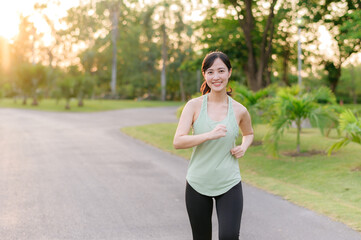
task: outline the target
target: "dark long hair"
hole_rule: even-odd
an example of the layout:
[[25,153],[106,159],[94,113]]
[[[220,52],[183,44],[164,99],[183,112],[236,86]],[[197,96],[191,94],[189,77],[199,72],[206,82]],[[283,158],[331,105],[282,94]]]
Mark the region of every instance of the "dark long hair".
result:
[[[212,66],[214,62],[217,58],[221,59],[228,69],[229,72],[232,68],[230,61],[227,55],[222,52],[218,51],[214,51],[207,54],[203,60],[202,65],[202,71],[203,75],[205,74],[206,70]],[[203,95],[204,95],[210,92],[211,90],[206,81],[205,79],[203,83],[201,86],[200,90],[202,94]],[[232,88],[229,89],[231,90],[226,93],[230,96],[231,96],[232,90]]]

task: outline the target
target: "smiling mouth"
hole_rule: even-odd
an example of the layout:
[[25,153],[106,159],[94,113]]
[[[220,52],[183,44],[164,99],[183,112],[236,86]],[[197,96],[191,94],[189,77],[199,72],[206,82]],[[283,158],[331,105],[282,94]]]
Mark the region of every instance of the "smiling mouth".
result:
[[213,82],[212,84],[215,86],[219,86],[223,83],[221,82]]

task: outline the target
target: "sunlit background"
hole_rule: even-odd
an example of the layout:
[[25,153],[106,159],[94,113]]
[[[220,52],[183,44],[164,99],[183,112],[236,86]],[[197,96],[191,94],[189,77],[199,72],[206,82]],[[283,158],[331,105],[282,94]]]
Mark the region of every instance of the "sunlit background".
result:
[[0,36],[4,37],[9,40],[11,40],[18,34],[19,30],[19,22],[20,24],[19,15],[25,15],[23,16],[29,15],[31,16],[31,20],[35,25],[39,32],[45,32],[49,31],[49,27],[45,24],[44,19],[41,18],[40,13],[36,13],[34,10],[34,5],[37,3],[46,3],[51,2],[55,5],[49,5],[49,7],[46,11],[48,15],[52,17],[52,20],[57,21],[62,17],[66,16],[66,11],[70,8],[79,4],[79,1],[64,0],[60,1],[48,1],[26,0],[14,0],[12,1],[8,1],[0,10],[0,22],[1,20]]
[[[1,60],[0,89],[5,97],[19,97],[28,98],[32,95],[38,95],[45,98],[68,95],[68,99],[78,94],[75,82],[83,77],[89,86],[89,92],[80,94],[89,98],[107,97],[136,99],[186,100],[198,91],[202,81],[199,69],[203,57],[206,53],[217,49],[226,52],[234,63],[233,80],[256,91],[275,83],[287,85],[297,84],[306,88],[327,85],[339,98],[358,88],[358,79],[352,80],[361,63],[360,44],[357,40],[361,23],[357,10],[346,8],[345,1],[332,2],[325,8],[318,6],[308,6],[296,0],[278,1],[273,7],[270,1],[255,1],[252,7],[255,24],[240,24],[245,16],[241,0],[236,8],[228,2],[221,3],[216,0],[185,0],[179,1],[141,0],[132,2],[111,0],[50,0],[46,1],[26,0],[14,0],[6,3],[0,10],[0,30]],[[260,66],[263,79],[255,85],[257,73],[251,73],[248,63],[252,51],[254,55],[256,72]],[[250,37],[254,43],[248,45],[245,27],[256,26]],[[271,28],[266,25],[271,9],[274,13]],[[355,82],[344,85],[338,84],[345,78]],[[336,20],[340,17],[348,20],[339,25]],[[303,19],[303,26],[297,26],[296,19]],[[318,10],[322,18],[314,19]],[[26,80],[24,76],[32,76]],[[272,46],[268,48],[269,40]]]

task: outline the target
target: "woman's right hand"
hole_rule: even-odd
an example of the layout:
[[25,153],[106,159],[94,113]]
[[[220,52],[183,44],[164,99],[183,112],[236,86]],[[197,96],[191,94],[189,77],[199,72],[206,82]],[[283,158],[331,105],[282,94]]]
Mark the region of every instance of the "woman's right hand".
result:
[[209,139],[212,140],[220,138],[226,136],[227,129],[225,125],[221,124],[219,124],[210,132],[209,133]]

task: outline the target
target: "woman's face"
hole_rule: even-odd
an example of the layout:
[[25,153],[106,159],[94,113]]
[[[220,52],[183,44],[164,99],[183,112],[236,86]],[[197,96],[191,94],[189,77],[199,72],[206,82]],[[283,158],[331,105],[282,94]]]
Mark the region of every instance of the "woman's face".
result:
[[227,86],[229,77],[231,76],[232,69],[228,70],[227,66],[226,66],[220,58],[216,58],[213,64],[213,65],[204,72],[204,77],[208,85],[211,89],[211,91],[213,91],[217,92],[225,90]]

